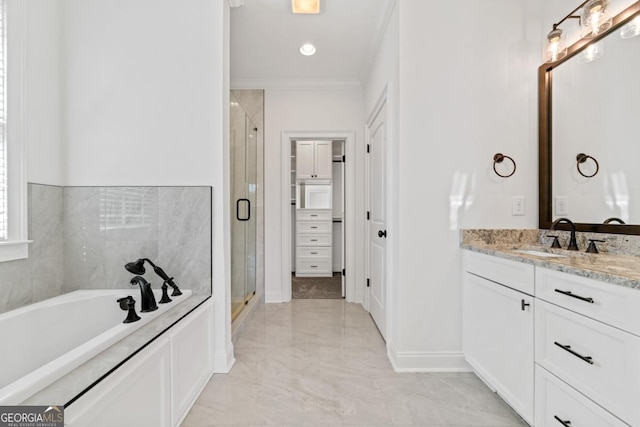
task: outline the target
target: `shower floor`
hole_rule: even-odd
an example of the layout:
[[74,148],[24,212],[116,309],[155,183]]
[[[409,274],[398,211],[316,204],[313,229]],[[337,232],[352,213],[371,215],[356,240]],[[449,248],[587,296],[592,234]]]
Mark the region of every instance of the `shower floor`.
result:
[[341,273],[333,273],[333,277],[296,277],[292,273],[292,299],[342,299]]

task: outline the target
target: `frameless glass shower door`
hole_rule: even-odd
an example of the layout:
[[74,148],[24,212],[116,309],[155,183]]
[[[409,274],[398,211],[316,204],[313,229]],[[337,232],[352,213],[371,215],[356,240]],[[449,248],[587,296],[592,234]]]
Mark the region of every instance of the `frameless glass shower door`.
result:
[[231,121],[230,132],[231,142],[230,146],[231,158],[231,221],[232,225],[231,234],[231,305],[232,321],[240,313],[256,291],[256,271],[257,237],[256,231],[257,217],[256,213],[257,203],[257,129],[232,94],[231,99]]

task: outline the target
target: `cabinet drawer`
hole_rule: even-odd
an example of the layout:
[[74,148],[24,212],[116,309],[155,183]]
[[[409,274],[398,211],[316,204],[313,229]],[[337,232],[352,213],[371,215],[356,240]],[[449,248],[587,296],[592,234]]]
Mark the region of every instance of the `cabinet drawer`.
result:
[[309,221],[307,222],[299,222],[296,224],[297,232],[302,233],[332,233],[332,222],[322,221]]
[[542,268],[536,268],[536,297],[627,331],[640,336],[640,291],[569,274]]
[[295,249],[298,257],[299,258],[316,259],[320,258],[324,258],[329,259],[331,256],[331,248],[327,247],[310,248],[306,247],[300,247]]
[[536,362],[612,413],[631,425],[640,425],[640,408],[636,400],[640,393],[640,338],[628,333],[540,300],[535,304],[536,342]]
[[534,295],[534,265],[523,263],[465,250],[464,253],[464,267],[465,271],[512,288],[530,295]]
[[301,273],[332,274],[331,262],[329,259],[321,260],[304,260],[300,259],[296,261],[296,274]]
[[537,427],[561,427],[562,423],[558,419],[564,421],[567,425],[585,427],[628,427],[627,425],[563,382],[540,366],[536,366],[536,377],[535,418]]
[[329,210],[297,210],[296,215],[296,219],[300,221],[313,221],[317,220],[332,221],[332,212]]
[[332,243],[331,234],[297,234],[297,246],[330,246]]

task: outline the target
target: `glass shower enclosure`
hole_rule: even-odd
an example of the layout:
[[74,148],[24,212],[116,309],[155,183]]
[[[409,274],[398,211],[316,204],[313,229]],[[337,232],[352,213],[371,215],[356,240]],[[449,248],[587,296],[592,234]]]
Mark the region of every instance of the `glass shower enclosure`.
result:
[[257,129],[245,111],[232,94],[231,98],[230,121],[231,193],[231,306],[232,320],[235,319],[256,292],[257,220],[257,139]]

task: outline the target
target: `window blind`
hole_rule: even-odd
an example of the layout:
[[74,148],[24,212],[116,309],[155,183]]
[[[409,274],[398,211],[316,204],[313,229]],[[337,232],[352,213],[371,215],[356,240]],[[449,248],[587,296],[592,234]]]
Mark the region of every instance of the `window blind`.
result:
[[7,177],[7,149],[6,126],[6,49],[5,0],[0,0],[0,240],[6,240],[8,237],[8,225],[7,210],[8,206]]

